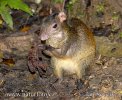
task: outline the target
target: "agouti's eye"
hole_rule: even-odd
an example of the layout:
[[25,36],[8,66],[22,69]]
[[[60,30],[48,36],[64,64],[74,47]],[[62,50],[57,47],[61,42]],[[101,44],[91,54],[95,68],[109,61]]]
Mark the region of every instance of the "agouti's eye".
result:
[[57,26],[57,24],[55,24],[54,23],[53,28],[56,28]]

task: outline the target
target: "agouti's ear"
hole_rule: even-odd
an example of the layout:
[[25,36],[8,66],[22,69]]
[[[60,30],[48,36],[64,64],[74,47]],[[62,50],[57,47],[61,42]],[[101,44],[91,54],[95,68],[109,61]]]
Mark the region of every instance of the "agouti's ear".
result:
[[64,12],[60,12],[58,15],[58,17],[61,23],[65,21],[67,18],[66,14]]

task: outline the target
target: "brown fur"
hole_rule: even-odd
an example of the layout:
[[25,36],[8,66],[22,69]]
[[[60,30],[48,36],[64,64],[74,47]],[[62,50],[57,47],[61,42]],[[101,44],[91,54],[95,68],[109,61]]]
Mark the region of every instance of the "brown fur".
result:
[[43,31],[42,34],[44,35],[48,35],[50,34],[50,36],[48,36],[48,39],[46,39],[46,44],[51,46],[57,49],[51,50],[46,50],[45,52],[49,55],[51,56],[51,63],[54,68],[54,71],[58,78],[62,78],[63,71],[74,74],[74,73],[77,75],[78,79],[81,79],[84,74],[85,76],[85,70],[89,64],[93,61],[95,54],[95,41],[92,33],[90,29],[80,20],[75,18],[76,19],[72,19],[67,22],[68,21],[65,21],[61,23],[54,18],[54,20],[51,20],[58,25],[55,30],[54,32],[50,33],[51,32],[50,27],[52,25],[48,25],[50,26],[45,30],[48,30],[49,34]]

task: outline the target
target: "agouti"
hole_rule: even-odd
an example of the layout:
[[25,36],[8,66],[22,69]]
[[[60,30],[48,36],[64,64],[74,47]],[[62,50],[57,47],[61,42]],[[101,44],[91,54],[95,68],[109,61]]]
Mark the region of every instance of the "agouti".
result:
[[59,14],[50,15],[49,17],[45,18],[42,24],[41,29],[40,37],[42,41],[46,40],[46,45],[48,45],[56,49],[49,50],[45,50],[45,53],[51,56],[51,64],[53,68],[54,66],[54,72],[58,78],[62,78],[63,71],[67,73],[76,74],[78,79],[82,79],[83,75],[85,75],[85,69],[90,65],[94,58],[95,54],[95,41],[92,33],[90,29],[80,20],[76,18],[71,18],[73,19],[68,20],[66,15],[64,12],[60,12]]

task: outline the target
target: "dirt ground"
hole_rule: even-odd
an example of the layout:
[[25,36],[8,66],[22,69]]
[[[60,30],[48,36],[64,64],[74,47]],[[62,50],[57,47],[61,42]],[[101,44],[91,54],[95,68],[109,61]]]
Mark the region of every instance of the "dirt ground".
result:
[[[96,56],[94,61],[91,66],[92,66],[92,68],[89,74],[85,76],[86,78],[87,87],[79,90],[76,85],[76,75],[70,76],[65,75],[63,81],[59,84],[58,82],[57,84],[57,79],[53,73],[53,68],[49,67],[48,66],[47,71],[44,77],[40,77],[38,71],[34,74],[31,74],[28,69],[27,62],[27,56],[29,49],[31,45],[33,35],[32,36],[29,34],[33,34],[34,31],[32,28],[27,34],[26,29],[22,30],[22,25],[27,26],[31,24],[31,26],[35,24],[39,25],[38,20],[34,20],[35,17],[29,19],[28,25],[25,24],[25,19],[26,21],[28,17],[29,16],[24,13],[20,18],[19,14],[23,13],[23,12],[17,12],[13,14],[17,15],[14,20],[16,22],[14,28],[15,26],[16,30],[12,31],[6,28],[7,27],[2,27],[0,30],[0,86],[0,100],[122,100],[122,14],[121,10],[117,9],[120,8],[122,9],[121,4],[122,3],[117,4],[122,0],[120,0],[116,3],[112,0],[111,4],[105,0],[99,0],[99,2],[95,0],[92,1],[95,1],[91,4],[95,7],[91,10],[92,14],[89,20],[91,20],[88,26],[92,28],[94,35],[96,35],[97,46]],[[103,44],[108,45],[102,50],[100,45],[101,45]],[[11,40],[16,41],[18,41],[14,43],[19,43],[14,45],[11,41]],[[115,5],[113,4],[118,5],[118,8],[112,7]],[[11,34],[16,34],[15,39],[15,40],[12,38],[15,37]],[[17,20],[21,20],[20,19],[22,20],[18,23],[17,24]],[[50,58],[49,57],[48,61],[50,65]],[[25,36],[24,41],[23,40],[23,36]],[[102,27],[101,25],[102,22]],[[104,51],[106,52],[101,52]]]

